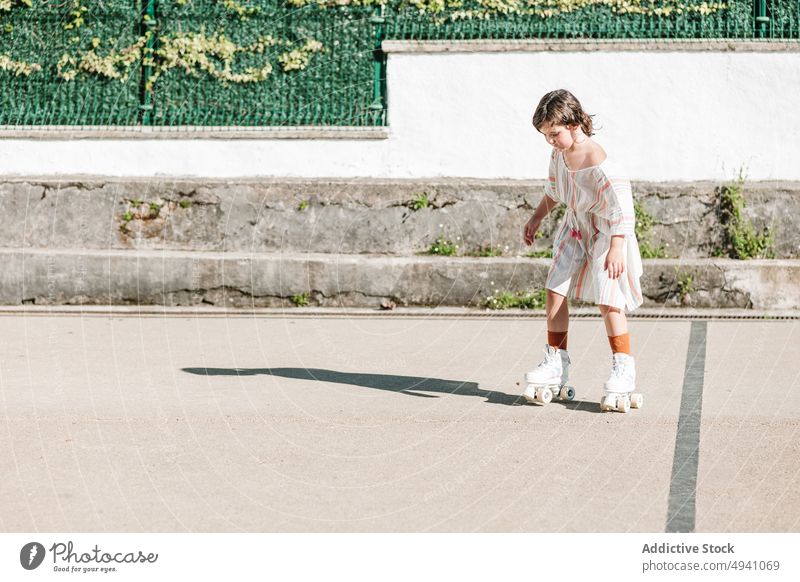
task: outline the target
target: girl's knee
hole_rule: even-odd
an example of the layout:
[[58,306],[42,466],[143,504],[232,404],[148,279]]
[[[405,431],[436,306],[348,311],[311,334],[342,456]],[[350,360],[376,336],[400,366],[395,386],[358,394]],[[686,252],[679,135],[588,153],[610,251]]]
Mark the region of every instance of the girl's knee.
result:
[[551,306],[556,306],[561,307],[566,301],[566,297],[565,297],[548,289],[546,291],[546,296],[547,304]]
[[606,316],[609,313],[621,313],[621,309],[613,306],[599,304],[598,307],[602,316]]

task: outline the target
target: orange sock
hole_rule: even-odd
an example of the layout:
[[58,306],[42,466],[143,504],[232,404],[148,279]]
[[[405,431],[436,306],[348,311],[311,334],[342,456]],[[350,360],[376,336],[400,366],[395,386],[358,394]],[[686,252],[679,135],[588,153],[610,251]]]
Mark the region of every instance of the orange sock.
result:
[[630,344],[630,333],[626,333],[621,335],[615,336],[607,336],[613,353],[624,353],[628,355],[632,354],[631,353]]
[[547,334],[548,336],[548,345],[558,349],[567,349],[567,338],[568,332],[553,332],[548,330]]

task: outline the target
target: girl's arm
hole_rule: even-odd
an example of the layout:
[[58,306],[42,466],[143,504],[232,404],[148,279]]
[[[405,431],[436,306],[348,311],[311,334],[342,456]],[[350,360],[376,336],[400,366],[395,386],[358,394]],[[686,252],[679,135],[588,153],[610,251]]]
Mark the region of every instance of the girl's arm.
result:
[[540,215],[540,221],[544,220],[549,213],[557,206],[561,203],[554,199],[549,196],[545,195],[535,211],[534,212],[534,216]]
[[524,232],[524,243],[529,246],[532,245],[535,238],[535,235],[544,219],[559,203],[559,202],[545,195],[537,207],[532,216],[525,225]]
[[611,238],[610,247],[605,259],[604,269],[608,271],[608,276],[612,279],[616,279],[620,277],[625,270],[625,264],[623,252],[623,248],[625,241],[625,235],[613,235]]
[[536,233],[545,217],[560,203],[555,199],[556,169],[556,151],[554,148],[551,153],[548,172],[548,179],[545,184],[545,195],[535,210],[533,215],[526,224],[524,230],[524,243],[529,246],[533,244]]
[[605,261],[604,268],[611,279],[618,279],[626,270],[623,248],[627,236],[635,237],[635,215],[631,185],[627,178],[613,178],[605,174],[602,180],[598,180],[598,194],[602,194],[603,204],[596,214],[607,222],[607,227],[611,237],[610,246]]

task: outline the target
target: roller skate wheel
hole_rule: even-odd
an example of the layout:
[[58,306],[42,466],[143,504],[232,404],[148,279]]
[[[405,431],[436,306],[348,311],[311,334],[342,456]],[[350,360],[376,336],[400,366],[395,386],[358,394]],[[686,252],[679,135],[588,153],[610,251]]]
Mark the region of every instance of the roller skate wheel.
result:
[[536,401],[542,404],[547,404],[551,402],[553,397],[553,394],[550,388],[544,387],[537,390],[536,395]]
[[627,395],[617,396],[617,407],[616,407],[619,412],[628,413],[631,407],[631,403],[630,399]]
[[638,409],[642,408],[643,402],[643,395],[638,393],[633,393],[635,394],[631,394],[631,408]]
[[600,405],[601,411],[608,411],[613,410],[616,406],[616,398],[612,395],[606,395],[601,399],[601,403]]
[[561,399],[566,401],[570,401],[574,400],[575,396],[575,389],[570,386],[563,386],[560,391],[559,395]]

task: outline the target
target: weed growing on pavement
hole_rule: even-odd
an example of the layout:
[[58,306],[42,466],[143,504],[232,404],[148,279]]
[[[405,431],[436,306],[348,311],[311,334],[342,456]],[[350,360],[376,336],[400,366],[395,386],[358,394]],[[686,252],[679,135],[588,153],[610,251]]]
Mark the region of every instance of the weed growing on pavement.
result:
[[299,203],[297,210],[301,212],[306,210],[309,206],[309,201],[305,200],[304,200]]

